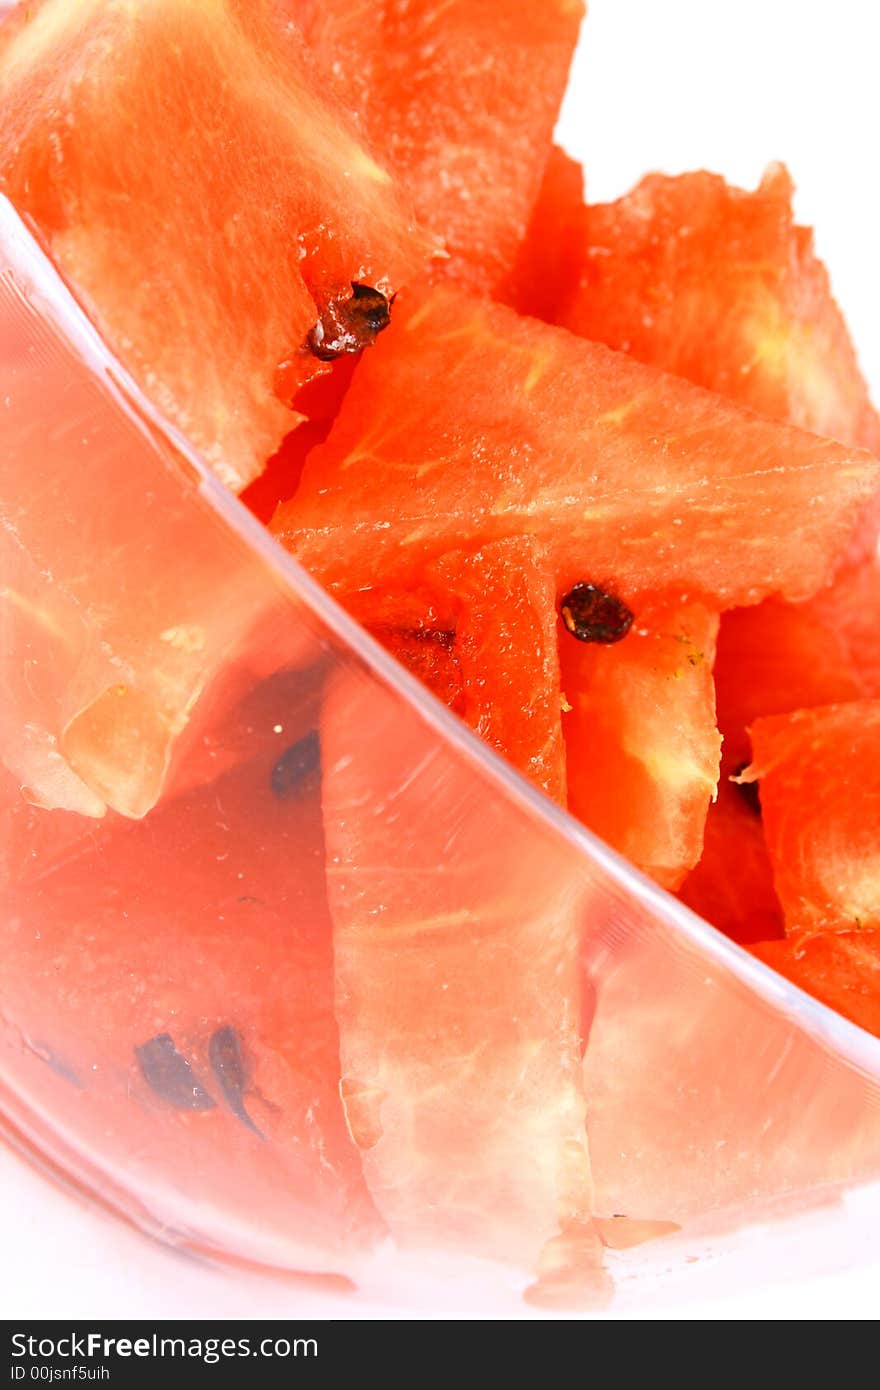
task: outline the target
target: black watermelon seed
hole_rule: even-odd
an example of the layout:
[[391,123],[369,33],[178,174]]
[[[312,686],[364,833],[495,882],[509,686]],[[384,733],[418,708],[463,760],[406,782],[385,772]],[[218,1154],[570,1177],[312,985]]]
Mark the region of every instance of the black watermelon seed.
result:
[[631,628],[634,618],[633,613],[622,600],[590,583],[581,582],[574,585],[562,600],[561,613],[565,627],[577,640],[588,643],[614,644],[625,637]]
[[320,738],[317,730],[312,730],[285,751],[273,766],[270,779],[272,793],[278,798],[284,800],[293,796],[314,772],[318,771],[320,764]]
[[321,361],[332,362],[347,354],[355,354],[372,345],[376,338],[390,324],[392,300],[374,287],[356,282],[351,282],[351,295],[330,300],[325,307],[318,321],[308,335],[305,344],[306,350]]
[[154,1092],[164,1100],[179,1109],[199,1111],[215,1108],[216,1102],[200,1083],[189,1062],[176,1048],[170,1034],[160,1034],[134,1049],[145,1079]]
[[393,301],[378,290],[368,285],[352,281],[352,312],[356,313],[367,332],[375,337],[389,325]]
[[758,817],[762,816],[759,782],[742,782],[736,781],[748,767],[749,763],[742,763],[735,770],[733,776],[733,784],[741,797],[750,810]]
[[232,1026],[224,1026],[214,1032],[209,1041],[209,1058],[212,1070],[227,1103],[235,1115],[261,1139],[265,1137],[248,1114],[245,1104],[245,1094],[248,1078],[239,1035]]

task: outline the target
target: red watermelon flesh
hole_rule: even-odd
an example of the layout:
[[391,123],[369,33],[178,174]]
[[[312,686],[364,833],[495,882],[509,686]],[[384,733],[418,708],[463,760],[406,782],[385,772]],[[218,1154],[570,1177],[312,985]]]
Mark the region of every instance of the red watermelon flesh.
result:
[[6,403],[0,455],[0,636],[2,640],[0,758],[32,802],[100,818],[107,805],[126,816],[144,816],[174,778],[185,746],[224,705],[232,705],[255,679],[285,664],[308,666],[321,652],[312,628],[275,591],[261,562],[215,515],[193,466],[153,431],[113,387],[108,361],[93,354],[87,364],[70,349],[66,339],[84,340],[74,312],[36,257],[23,249],[24,231],[8,209],[0,224],[12,265],[0,282],[0,398]]
[[[206,701],[207,707],[186,742],[163,800],[188,794],[214,781],[243,762],[270,755],[284,735],[283,705],[288,704],[297,720],[306,717],[300,712],[314,710],[325,674],[324,649],[315,642],[313,663],[307,667],[276,671],[265,681],[252,664],[231,662],[220,684],[220,698]],[[78,813],[35,806],[10,777],[0,812],[0,890],[24,884],[66,855],[71,846],[94,837],[97,827],[95,821]],[[282,646],[280,633],[275,632],[276,667]]]
[[427,570],[425,587],[404,593],[365,589],[351,598],[352,610],[378,639],[489,744],[547,793],[564,804],[566,797],[565,762],[561,723],[561,704],[555,588],[533,547],[526,540],[512,539],[469,552],[450,552]]
[[525,239],[511,274],[496,296],[523,313],[551,323],[556,322],[564,299],[579,270],[583,252],[585,208],[584,203],[584,176],[581,166],[556,144],[551,150]]
[[859,564],[848,566],[836,575],[834,582],[829,588],[821,591],[805,606],[812,619],[820,624],[829,642],[838,642],[843,649],[845,664],[853,670],[863,693],[873,698],[880,698],[880,560],[873,554]]
[[670,598],[639,606],[632,628],[620,642],[607,646],[578,641],[566,630],[561,639],[562,683],[567,707],[563,717],[568,770],[569,807],[587,826],[666,887],[675,888],[700,857],[707,811],[717,788],[721,743],[716,727],[712,668],[718,616],[698,602]]
[[701,858],[681,885],[678,895],[687,906],[742,945],[782,937],[784,933],[782,909],[774,887],[773,874],[766,846],[759,804],[754,795],[743,795],[743,789],[729,781],[726,771],[719,780],[717,799],[709,808],[705,823]]
[[5,116],[0,141],[0,188],[33,223],[111,346],[157,403],[184,430],[224,481],[239,489],[255,477],[296,420],[274,393],[276,368],[293,359],[301,382],[323,367],[302,345],[328,303],[351,298],[353,281],[391,292],[422,262],[427,247],[410,224],[391,177],[364,147],[349,119],[328,97],[295,30],[280,31],[260,6],[241,6],[237,0],[203,0],[195,6],[172,0],[135,4],[122,0],[46,0],[24,4],[0,51],[0,94]]
[[772,599],[753,608],[734,610],[722,616],[715,672],[719,725],[724,735],[725,770],[733,774],[750,758],[751,746],[747,730],[759,717],[792,712],[797,709],[857,699],[867,693],[837,630],[819,620],[814,601],[799,606]]
[[385,0],[370,3],[366,0],[261,0],[273,9],[277,19],[293,23],[305,39],[321,73],[332,85],[339,100],[359,123],[363,124],[376,64],[382,57]]
[[329,365],[324,373],[313,378],[303,386],[300,382],[301,361],[298,357],[283,363],[276,374],[276,393],[291,405],[296,423],[267,462],[262,472],[241,494],[242,500],[263,524],[268,524],[280,504],[289,500],[296,493],[308,453],[325,440],[350,383],[357,355],[345,355]]
[[469,554],[453,553],[439,561],[432,572],[458,604],[455,649],[462,680],[463,717],[481,737],[553,798],[566,804],[565,752],[562,734],[560,677],[555,587],[540,556],[527,541],[513,539],[494,543]]
[[871,1033],[880,1036],[880,930],[838,931],[816,934],[811,931],[796,934],[783,941],[765,941],[753,947],[755,955],[808,993]]
[[428,563],[445,553],[520,536],[530,537],[544,550],[549,571],[565,585],[584,579],[626,596],[673,588],[702,594],[717,606],[756,601],[774,591],[804,599],[825,582],[876,483],[879,467],[869,456],[764,420],[690,385],[495,304],[442,288],[398,303],[393,324],[361,362],[327,442],[310,455],[297,496],[277,512],[271,529],[334,591],[342,596],[368,586],[404,586],[418,581]]
[[463,716],[465,707],[461,666],[456,648],[455,633],[449,629],[414,628],[375,628],[372,633],[398,661],[420,680],[453,712]]
[[440,237],[446,255],[437,272],[476,289],[489,289],[501,283],[514,266],[540,185],[584,9],[581,0],[485,0],[382,0],[367,12],[353,0],[331,0],[326,16],[309,0],[280,0],[303,27],[336,91],[356,112],[373,145],[410,189],[420,221]]
[[682,887],[681,898],[743,945],[782,935],[782,912],[775,889],[757,800],[744,798],[742,788],[730,787],[727,778],[739,772],[752,756],[748,728],[761,716],[788,713],[801,708],[880,695],[880,572],[874,559],[840,573],[830,587],[805,604],[790,604],[773,598],[755,607],[722,614],[715,671],[719,726],[724,736],[722,782],[718,801],[708,812],[703,859]]
[[456,645],[456,619],[455,606],[448,596],[435,588],[425,586],[404,592],[389,590],[366,590],[354,597],[350,605],[353,614],[384,647],[413,674],[423,681],[442,702],[459,714],[464,712],[464,695],[461,671]]
[[340,677],[323,710],[324,807],[345,1104],[372,1198],[401,1244],[505,1258],[532,1268],[543,1246],[568,1222],[589,1220],[592,1204],[580,1081],[581,1033],[578,959],[583,908],[562,848],[515,805],[490,793],[476,765],[438,740],[410,709],[366,675],[353,671]]
[[46,862],[53,862],[94,831],[95,821],[76,812],[57,810],[48,811],[34,806],[23,797],[15,779],[4,768],[0,768],[0,894],[27,878],[31,871]]
[[764,827],[777,890],[784,909],[787,931],[848,931],[880,928],[880,701],[862,700],[760,719],[752,728],[753,761],[743,776],[748,783],[759,782]]
[[264,470],[242,493],[242,500],[260,521],[268,525],[278,506],[292,497],[298,486],[307,456],[311,449],[324,442],[329,431],[329,421],[307,419],[284,437],[279,448],[268,461]]
[[571,329],[732,398],[771,418],[880,453],[880,421],[872,406],[843,317],[833,297],[825,267],[815,256],[810,230],[795,225],[791,207],[792,183],[782,165],[771,165],[754,194],[728,185],[720,176],[702,172],[673,177],[650,175],[619,202],[587,208],[583,265],[559,320]]
[[464,711],[464,691],[460,664],[456,649],[456,621],[455,604],[444,592],[426,587],[403,592],[386,589],[367,589],[354,597],[349,606],[353,614],[374,638],[449,708],[461,715]]
[[[36,1109],[51,1113],[54,1128],[70,1146],[137,1190],[144,1205],[186,1239],[220,1242],[240,1256],[296,1267],[345,1268],[345,1254],[381,1237],[384,1229],[364,1189],[360,1158],[349,1137],[339,1097],[339,1043],[334,1011],[333,952],[326,902],[314,690],[302,691],[298,678],[288,674],[261,687],[249,700],[253,756],[208,786],[181,798],[168,800],[140,824],[110,820],[63,853],[45,853],[3,895],[0,1063],[5,1081]],[[235,721],[218,733],[236,742],[241,732]]]

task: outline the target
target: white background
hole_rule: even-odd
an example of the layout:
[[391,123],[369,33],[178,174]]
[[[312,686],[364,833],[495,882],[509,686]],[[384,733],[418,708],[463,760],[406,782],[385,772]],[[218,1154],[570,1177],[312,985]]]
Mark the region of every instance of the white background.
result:
[[[706,165],[751,188],[769,160],[785,159],[798,185],[797,208],[800,219],[816,226],[819,251],[826,259],[876,395],[880,395],[880,200],[876,140],[880,129],[877,76],[880,17],[872,0],[735,0],[593,0],[560,127],[561,140],[586,163],[588,194],[594,201],[616,197],[650,169],[678,172]],[[229,1317],[305,1315],[394,1317],[394,1309],[323,1303],[259,1279],[239,1280],[183,1262],[56,1191],[7,1151],[0,1150],[3,1251],[0,1267],[0,1315],[7,1317]],[[755,1290],[715,1303],[665,1309],[658,1316],[709,1319],[874,1318],[879,1312],[880,1264],[872,1268]]]

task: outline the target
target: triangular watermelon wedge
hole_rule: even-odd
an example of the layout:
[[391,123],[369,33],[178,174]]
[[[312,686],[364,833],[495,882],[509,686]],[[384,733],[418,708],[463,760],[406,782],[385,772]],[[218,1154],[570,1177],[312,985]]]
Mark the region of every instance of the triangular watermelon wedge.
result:
[[377,0],[367,9],[361,0],[268,0],[302,28],[331,87],[355,115],[372,145],[411,193],[420,222],[439,237],[443,256],[433,264],[436,273],[478,290],[490,290],[506,280],[516,263],[540,186],[584,10],[583,0]]
[[257,475],[297,418],[274,393],[277,368],[286,363],[285,380],[303,382],[326,368],[303,345],[329,304],[351,301],[353,281],[390,295],[423,260],[429,245],[413,226],[390,173],[377,162],[315,68],[301,36],[266,4],[229,1],[29,0],[12,16],[0,47],[0,188],[32,222],[113,349],[156,403],[184,430],[224,482],[239,490]]
[[545,1244],[593,1215],[580,1070],[582,1035],[579,953],[587,897],[567,870],[564,846],[540,828],[516,802],[506,800],[462,751],[443,745],[424,718],[362,671],[341,671],[323,709],[324,813],[330,907],[333,918],[344,1103],[373,1200],[400,1245],[508,1259],[532,1271]]
[[0,199],[0,398],[5,402],[0,452],[0,704],[0,757],[31,804],[101,818],[107,807],[135,819],[146,814],[175,779],[183,748],[259,678],[283,666],[308,666],[321,656],[312,628],[290,621],[290,612],[249,544],[217,515],[212,481],[155,427],[149,409],[107,354],[10,207]]
[[583,580],[620,593],[678,591],[704,595],[717,608],[758,601],[771,592],[804,599],[827,581],[880,477],[880,466],[870,456],[760,418],[685,382],[500,306],[444,290],[409,297],[395,308],[395,321],[373,351],[362,360],[330,436],[309,458],[297,496],[278,510],[272,529],[338,595],[413,583],[437,555],[524,535],[540,545],[561,593]]
[[784,165],[772,164],[753,193],[732,186],[707,170],[675,176],[650,175],[616,203],[587,206],[584,213],[580,264],[558,318],[572,330],[739,401],[765,416],[880,452],[880,419],[872,406],[843,315],[833,297],[828,272],[814,251],[812,230],[795,224],[792,208],[793,183]]

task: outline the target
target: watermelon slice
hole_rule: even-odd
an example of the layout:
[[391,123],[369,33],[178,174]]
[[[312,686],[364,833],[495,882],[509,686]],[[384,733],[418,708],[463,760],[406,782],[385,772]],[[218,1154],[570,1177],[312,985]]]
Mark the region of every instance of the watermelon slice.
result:
[[754,194],[727,185],[721,177],[703,171],[671,178],[652,174],[619,202],[587,208],[583,268],[559,319],[570,329],[733,398],[764,415],[880,453],[880,421],[871,404],[845,323],[831,292],[827,271],[814,254],[811,231],[795,225],[791,208],[792,182],[783,165],[771,165]]
[[873,1034],[880,1036],[880,931],[860,930],[815,934],[810,931],[784,940],[763,942],[753,947],[754,954],[808,993]]
[[584,579],[621,595],[675,588],[704,595],[719,606],[756,601],[774,591],[803,599],[824,583],[876,484],[880,467],[868,456],[755,417],[695,387],[499,306],[442,289],[397,305],[393,325],[361,363],[327,443],[310,454],[296,498],[278,510],[271,529],[339,595],[418,583],[427,563],[444,553],[523,535],[534,538],[564,592]]
[[0,633],[2,639],[0,757],[29,802],[100,818],[107,806],[132,818],[146,814],[176,775],[185,746],[259,677],[285,665],[306,666],[319,659],[323,647],[305,615],[298,621],[247,544],[219,521],[194,465],[175,451],[114,383],[113,364],[90,338],[87,326],[31,244],[8,204],[0,203],[0,240],[5,252],[0,279],[0,398],[5,404],[0,456]]
[[[385,1231],[364,1187],[360,1157],[349,1137],[339,1096],[339,1043],[334,1011],[333,952],[326,900],[316,725],[316,687],[286,672],[261,685],[214,730],[219,749],[238,760],[233,768],[185,797],[168,799],[141,823],[110,819],[59,854],[59,841],[30,835],[31,855],[3,896],[0,917],[4,967],[0,998],[0,1077],[35,1112],[51,1115],[54,1133],[82,1160],[93,1161],[110,1182],[117,1176],[177,1238],[286,1267],[350,1269],[353,1256],[383,1237]],[[16,804],[15,787],[3,786],[3,805]],[[45,824],[62,813],[30,811]]]
[[449,257],[450,275],[476,287],[492,286],[510,269],[523,238],[541,180],[584,10],[581,0],[550,0],[538,7],[529,0],[511,0],[476,6],[465,0],[386,0],[383,58],[374,71],[368,121],[371,137],[411,188],[420,220],[442,235]]
[[578,960],[584,905],[568,870],[564,847],[511,802],[500,799],[461,754],[440,747],[430,727],[367,676],[352,670],[333,687],[323,710],[324,808],[329,900],[333,920],[344,1101],[352,1135],[361,1150],[367,1183],[376,1206],[400,1244],[506,1258],[532,1269],[544,1245],[573,1223],[590,1220],[592,1201],[580,1080],[581,1030]]
[[0,138],[0,189],[31,219],[112,348],[162,409],[184,430],[225,483],[240,489],[258,473],[297,419],[274,393],[276,370],[285,361],[301,383],[323,368],[304,344],[318,321],[351,314],[353,281],[390,295],[424,258],[426,244],[415,235],[388,172],[368,153],[343,110],[329,101],[301,39],[271,22],[260,5],[241,6],[237,0],[159,0],[133,4],[128,0],[29,0],[21,5],[0,51],[0,99],[5,114]]
[[776,884],[789,931],[880,929],[880,701],[863,700],[761,719],[752,727],[753,761],[742,777],[748,783],[759,782],[764,826]]
[[442,238],[447,260],[437,269],[461,283],[483,290],[499,284],[513,268],[538,192],[583,13],[583,0],[481,0],[381,0],[367,12],[356,0],[331,0],[326,13],[311,0],[280,0],[303,27],[337,92],[357,111],[371,142],[410,189],[420,221]]
[[561,642],[562,682],[567,706],[564,721],[570,809],[591,829],[666,887],[676,888],[700,857],[706,813],[717,787],[721,741],[716,728],[712,665],[719,618],[699,602],[670,599],[640,606],[629,634],[615,645],[583,643],[566,632]]

